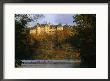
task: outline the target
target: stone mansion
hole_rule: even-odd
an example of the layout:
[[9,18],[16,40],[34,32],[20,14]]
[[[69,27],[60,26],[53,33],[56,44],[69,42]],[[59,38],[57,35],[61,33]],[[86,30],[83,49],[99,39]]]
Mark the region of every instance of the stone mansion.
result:
[[62,25],[57,25],[43,24],[37,24],[37,25],[31,28],[30,29],[30,34],[39,34],[37,35],[46,33],[48,34],[52,34],[56,32],[54,31],[60,30],[60,31],[64,29]]

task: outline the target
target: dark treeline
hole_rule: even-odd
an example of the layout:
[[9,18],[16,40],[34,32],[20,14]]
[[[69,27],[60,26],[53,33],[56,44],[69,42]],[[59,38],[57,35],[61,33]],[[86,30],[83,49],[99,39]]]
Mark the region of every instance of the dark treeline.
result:
[[15,58],[16,60],[21,59],[28,59],[32,58],[32,54],[33,50],[31,48],[30,50],[29,39],[29,30],[27,29],[28,27],[27,26],[28,22],[35,21],[36,20],[37,22],[37,19],[43,17],[43,15],[41,15],[37,14],[32,17],[31,18],[31,14],[15,14]]
[[18,60],[19,59],[30,58],[31,57],[30,53],[31,55],[31,49],[29,47],[27,39],[28,33],[25,29],[26,29],[26,25],[28,21],[29,22],[32,20],[29,19],[27,14],[18,14],[16,15],[15,16],[15,59]]
[[96,67],[96,15],[94,14],[82,14],[74,16],[74,20],[75,18],[74,22],[77,24],[76,28],[77,32],[79,33],[75,35],[75,36],[70,39],[71,44],[76,46],[76,47],[80,49],[80,56],[82,60],[82,64],[85,64],[89,66],[87,67]]

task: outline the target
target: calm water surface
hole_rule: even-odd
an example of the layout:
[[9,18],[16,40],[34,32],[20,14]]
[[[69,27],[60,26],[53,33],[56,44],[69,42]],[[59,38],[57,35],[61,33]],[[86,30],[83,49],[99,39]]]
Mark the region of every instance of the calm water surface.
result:
[[[82,67],[86,68],[86,66],[83,66],[81,65],[81,62],[78,62],[79,60],[75,61],[74,60],[48,60],[48,62],[47,62],[47,60],[45,60],[47,63],[46,64],[38,63],[36,64],[31,63],[31,62],[36,62],[39,61],[39,60],[24,60],[24,62],[26,62],[26,63],[23,63],[23,64],[22,63],[20,68],[81,68]],[[52,63],[50,64],[50,63],[48,63],[50,61],[50,62],[63,62],[64,61],[65,63],[56,63],[56,64],[52,64]],[[43,62],[44,60],[40,60],[40,62]],[[30,62],[27,64],[27,62]]]
[[72,64],[22,64],[21,67],[24,68],[80,68],[80,63],[76,63]]

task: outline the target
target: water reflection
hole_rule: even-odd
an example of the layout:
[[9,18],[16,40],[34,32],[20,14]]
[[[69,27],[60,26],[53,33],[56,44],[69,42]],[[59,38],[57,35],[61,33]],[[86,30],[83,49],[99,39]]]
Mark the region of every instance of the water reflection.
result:
[[21,59],[22,63],[20,67],[21,68],[81,68],[81,67],[85,68],[87,67],[83,65],[82,67],[81,60],[22,60]]
[[76,63],[72,64],[22,64],[21,67],[24,68],[80,68],[80,63]]

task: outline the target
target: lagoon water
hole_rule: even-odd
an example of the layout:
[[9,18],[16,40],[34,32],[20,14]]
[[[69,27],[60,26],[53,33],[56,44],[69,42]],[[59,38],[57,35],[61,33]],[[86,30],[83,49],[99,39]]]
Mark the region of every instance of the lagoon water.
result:
[[[47,61],[46,59],[44,63],[44,60],[40,60],[40,61],[39,60],[31,60],[31,61],[30,60],[25,60],[24,63],[21,64],[21,66],[18,66],[18,68],[90,68],[88,67],[89,66],[81,63],[81,61],[80,60],[73,61],[73,60],[49,60]],[[60,63],[59,62],[60,61]],[[55,62],[55,63],[54,62]],[[58,62],[58,63],[57,63]],[[65,63],[64,63],[65,62]]]
[[[24,68],[80,68],[80,61],[79,60],[73,61],[75,60],[22,60],[22,62],[25,62],[21,64],[21,67]],[[52,63],[55,62],[57,63]],[[36,62],[37,62],[37,63],[36,64]],[[43,63],[42,64],[42,62],[43,62]],[[45,62],[45,63],[44,64],[44,62]],[[59,62],[60,62],[60,63],[59,64]],[[65,63],[64,64],[64,62],[65,62]]]
[[24,68],[80,68],[80,63],[75,63],[77,64],[22,64],[21,67]]

